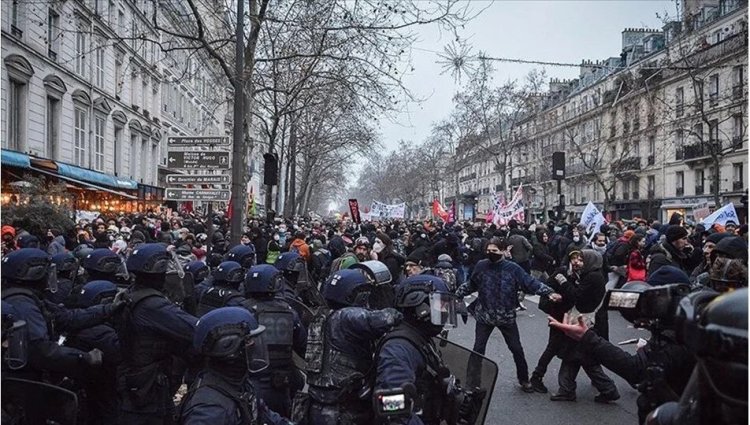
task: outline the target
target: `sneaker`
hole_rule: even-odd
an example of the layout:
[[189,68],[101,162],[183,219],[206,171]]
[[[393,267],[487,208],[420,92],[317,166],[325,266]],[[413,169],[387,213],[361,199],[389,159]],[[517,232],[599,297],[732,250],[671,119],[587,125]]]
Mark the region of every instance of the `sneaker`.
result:
[[558,394],[553,394],[550,398],[551,401],[576,401],[576,395],[574,394],[556,393]]
[[533,393],[534,391],[531,384],[527,381],[523,381],[525,382],[520,382],[521,390],[527,393]]
[[531,386],[534,391],[541,393],[547,393],[548,391],[547,387],[543,384],[542,377],[533,375],[530,381]]
[[620,397],[619,393],[615,392],[614,394],[603,394],[603,393],[596,396],[595,395],[594,401],[598,403],[609,404],[607,403],[612,402],[618,400]]

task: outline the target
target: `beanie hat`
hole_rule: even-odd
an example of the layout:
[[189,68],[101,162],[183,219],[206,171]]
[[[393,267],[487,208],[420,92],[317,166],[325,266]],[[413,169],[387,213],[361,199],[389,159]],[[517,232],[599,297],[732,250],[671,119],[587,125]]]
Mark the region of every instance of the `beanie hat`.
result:
[[731,235],[719,241],[714,249],[714,251],[730,258],[739,259],[743,261],[747,261],[748,255],[748,245],[740,236],[731,236]]
[[727,237],[731,237],[731,235],[727,233],[712,233],[706,238],[706,242],[711,242],[715,244],[717,244],[723,239]]
[[666,265],[659,268],[647,278],[647,283],[653,286],[657,286],[678,283],[691,284],[688,275],[682,270],[673,266]]
[[426,260],[427,254],[425,249],[421,248],[416,248],[407,256],[407,260],[406,261],[415,263],[421,265],[422,265],[425,260]]
[[2,235],[9,234],[13,237],[17,236],[16,235],[16,232],[14,228],[12,226],[8,225],[3,225],[0,231],[0,232]]
[[688,231],[684,228],[678,225],[669,225],[665,233],[666,237],[668,243],[671,243],[677,240],[688,236]]

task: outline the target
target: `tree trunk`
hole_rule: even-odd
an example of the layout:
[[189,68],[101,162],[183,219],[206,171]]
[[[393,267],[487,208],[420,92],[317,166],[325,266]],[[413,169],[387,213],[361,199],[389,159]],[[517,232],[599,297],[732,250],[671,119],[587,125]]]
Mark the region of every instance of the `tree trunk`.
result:
[[290,125],[289,152],[289,176],[287,182],[289,195],[286,203],[285,204],[285,215],[294,214],[294,209],[296,202],[296,180],[297,138],[295,121],[293,118]]
[[717,209],[721,207],[720,190],[720,157],[716,156],[717,157],[712,158],[713,166],[713,170],[712,181],[714,182],[713,193],[715,208]]

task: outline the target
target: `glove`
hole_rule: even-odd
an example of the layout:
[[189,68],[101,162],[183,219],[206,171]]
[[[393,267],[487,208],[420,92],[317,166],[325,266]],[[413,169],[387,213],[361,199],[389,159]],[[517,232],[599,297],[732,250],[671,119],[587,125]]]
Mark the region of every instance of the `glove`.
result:
[[564,275],[560,274],[555,275],[555,280],[561,285],[565,285],[563,284],[567,283],[567,279]]
[[383,309],[387,316],[387,324],[391,326],[395,326],[401,323],[403,319],[403,314],[397,310],[393,308],[387,308]]
[[90,366],[98,366],[102,364],[102,351],[96,348],[83,355],[83,359],[86,364]]

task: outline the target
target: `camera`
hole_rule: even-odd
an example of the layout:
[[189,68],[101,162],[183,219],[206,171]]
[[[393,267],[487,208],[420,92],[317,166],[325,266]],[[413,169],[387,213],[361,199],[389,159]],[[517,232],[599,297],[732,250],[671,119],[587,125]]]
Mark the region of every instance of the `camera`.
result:
[[671,325],[675,322],[677,308],[680,302],[690,291],[689,285],[681,284],[673,284],[654,287],[642,282],[630,282],[621,288],[608,291],[604,303],[608,310],[620,311],[623,317],[637,327],[652,329],[658,327],[662,329]]

